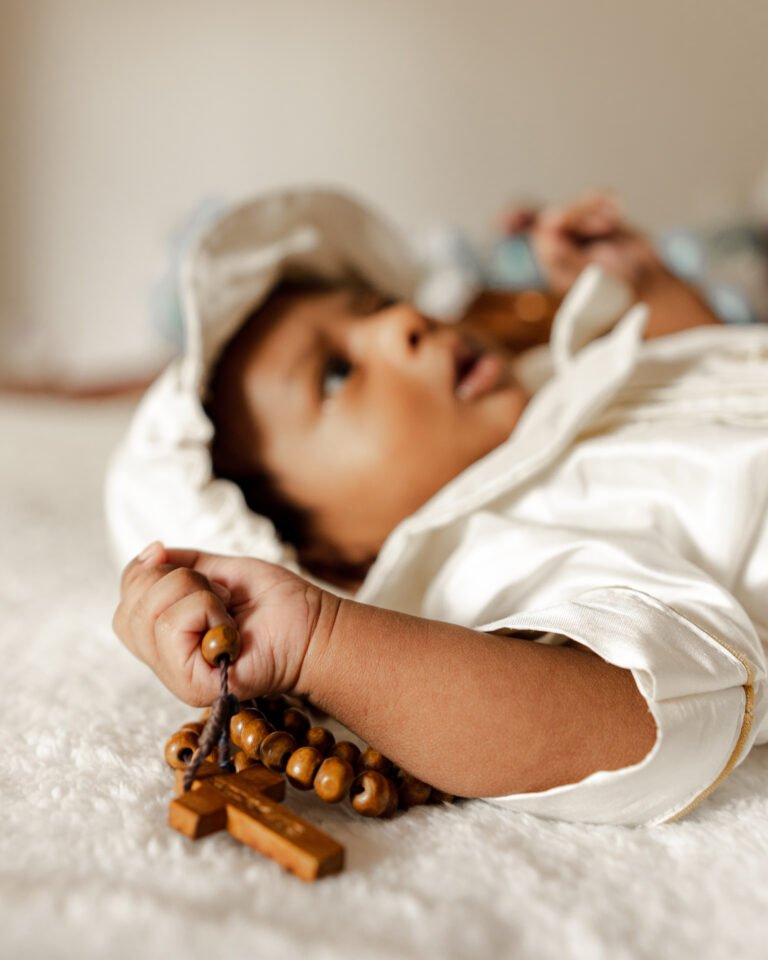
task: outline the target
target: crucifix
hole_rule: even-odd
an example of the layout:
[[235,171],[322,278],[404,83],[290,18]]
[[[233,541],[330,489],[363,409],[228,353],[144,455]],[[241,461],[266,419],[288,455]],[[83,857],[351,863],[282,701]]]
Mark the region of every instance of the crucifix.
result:
[[[335,741],[334,735],[324,727],[311,725],[309,719],[278,694],[242,703],[228,694],[228,668],[240,652],[240,640],[235,628],[223,624],[207,631],[200,646],[207,663],[220,669],[220,694],[204,721],[184,724],[166,743],[165,759],[176,772],[176,797],[170,804],[169,825],[192,840],[225,829],[235,838],[271,858],[305,881],[340,872],[344,864],[344,846],[281,805],[286,790],[283,774],[296,789],[313,791],[326,803],[338,803],[348,796],[353,809],[365,817],[391,817],[398,809],[434,801],[450,801],[454,799],[400,769],[371,746],[363,751],[351,741]],[[218,763],[213,762],[214,748],[218,742]],[[232,762],[231,747],[238,749]]]
[[190,790],[184,793],[183,770],[176,770],[177,797],[170,802],[169,825],[192,840],[225,830],[238,840],[272,859],[303,880],[311,881],[323,876],[340,872],[344,864],[344,846],[280,804],[285,794],[285,779],[261,764],[246,767],[238,773],[224,773],[215,762],[207,761],[198,769]]

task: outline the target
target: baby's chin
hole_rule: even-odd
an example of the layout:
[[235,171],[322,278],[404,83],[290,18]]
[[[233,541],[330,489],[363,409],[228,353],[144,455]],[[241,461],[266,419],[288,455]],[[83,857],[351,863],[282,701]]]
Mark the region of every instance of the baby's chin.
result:
[[493,390],[477,400],[477,411],[492,433],[497,445],[505,441],[514,430],[524,411],[530,397],[514,376],[511,364],[506,367],[504,380]]

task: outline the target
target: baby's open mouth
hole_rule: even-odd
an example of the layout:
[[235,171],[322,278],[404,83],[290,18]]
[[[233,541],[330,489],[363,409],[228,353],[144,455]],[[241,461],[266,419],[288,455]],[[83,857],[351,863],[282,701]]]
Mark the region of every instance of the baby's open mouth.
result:
[[461,337],[457,344],[454,352],[455,372],[455,393],[458,398],[464,400],[471,400],[490,392],[498,386],[502,379],[505,366],[500,355],[482,348]]

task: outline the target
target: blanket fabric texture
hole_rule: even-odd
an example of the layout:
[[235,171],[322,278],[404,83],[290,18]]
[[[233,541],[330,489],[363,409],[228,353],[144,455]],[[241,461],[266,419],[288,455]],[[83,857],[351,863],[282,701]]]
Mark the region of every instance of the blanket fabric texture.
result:
[[0,427],[6,448],[0,471],[2,699],[3,748],[0,752],[0,957],[10,960],[204,958],[355,958],[580,958],[763,957],[768,909],[768,749],[757,748],[714,794],[680,822],[652,828],[597,827],[542,820],[477,801],[411,810],[388,821],[369,821],[291,790],[287,803],[347,845],[346,872],[307,886],[223,834],[192,843],[165,825],[173,779],[162,758],[165,739],[195,712],[176,701],[117,641],[110,630],[119,581],[103,533],[101,487],[107,456],[124,429],[131,410],[125,402],[78,403],[6,398],[0,401]]

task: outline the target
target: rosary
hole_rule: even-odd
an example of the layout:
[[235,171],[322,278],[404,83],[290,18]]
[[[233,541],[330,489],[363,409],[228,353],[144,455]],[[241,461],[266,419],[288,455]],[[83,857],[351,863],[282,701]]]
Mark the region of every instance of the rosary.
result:
[[177,797],[170,804],[169,825],[193,840],[224,829],[237,839],[269,857],[306,881],[343,870],[344,848],[337,841],[282,806],[286,780],[298,790],[313,790],[321,800],[333,804],[348,798],[354,811],[365,817],[391,817],[397,810],[429,802],[451,802],[454,798],[413,777],[371,747],[363,750],[350,741],[337,741],[326,727],[312,726],[307,716],[281,695],[270,695],[241,703],[228,692],[228,669],[240,653],[240,637],[232,627],[224,625],[209,630],[202,639],[201,652],[208,663],[219,668],[221,681],[220,696],[199,722],[187,722],[166,742],[165,759],[176,772]]

